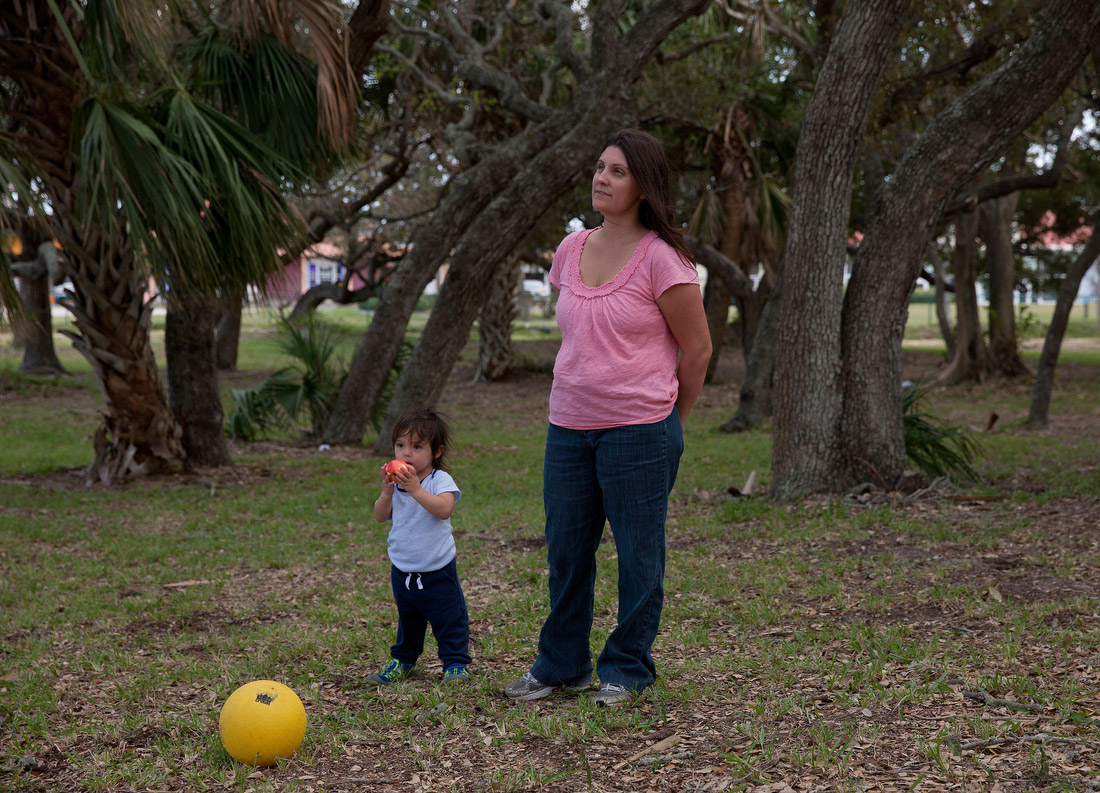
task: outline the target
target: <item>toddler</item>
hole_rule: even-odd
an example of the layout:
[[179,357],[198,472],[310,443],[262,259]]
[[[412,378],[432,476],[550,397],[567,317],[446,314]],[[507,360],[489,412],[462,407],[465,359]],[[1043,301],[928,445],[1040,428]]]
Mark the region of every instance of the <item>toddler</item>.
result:
[[463,592],[457,575],[456,550],[450,517],[461,493],[442,460],[449,444],[449,429],[441,416],[431,410],[406,413],[395,422],[392,435],[395,459],[405,462],[409,467],[387,475],[384,466],[382,491],[373,508],[376,521],[393,520],[388,539],[388,554],[391,561],[391,582],[398,613],[397,639],[391,648],[391,660],[380,672],[368,676],[368,683],[375,685],[389,684],[418,676],[416,663],[423,650],[426,628],[430,624],[438,646],[446,683],[469,682],[469,619]]

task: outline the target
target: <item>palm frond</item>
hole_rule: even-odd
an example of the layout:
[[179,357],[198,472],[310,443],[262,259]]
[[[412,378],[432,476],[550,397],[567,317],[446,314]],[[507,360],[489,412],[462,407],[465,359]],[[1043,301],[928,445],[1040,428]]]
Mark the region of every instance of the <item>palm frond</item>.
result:
[[273,374],[257,387],[250,389],[235,389],[231,392],[234,408],[229,417],[229,433],[231,438],[249,441],[254,441],[269,431],[286,428],[292,421],[275,395],[280,389],[280,383],[284,377],[289,377],[290,371],[285,369]]
[[238,119],[267,145],[295,164],[315,163],[323,168],[333,164],[335,153],[317,134],[317,68],[302,55],[281,45],[271,36],[262,36],[243,46],[223,29],[211,28],[189,42],[181,51],[181,57],[197,95]]
[[350,70],[346,30],[340,5],[329,0],[294,0],[290,5],[311,32],[310,42],[318,68],[317,93],[319,136],[335,149],[343,151],[350,148],[356,120],[357,90],[355,75]]
[[111,101],[104,96],[92,94],[85,102],[75,128],[82,130],[79,152],[83,177],[78,183],[77,212],[82,223],[102,230],[104,235],[117,240],[129,238],[142,256],[164,262],[167,270],[180,272],[186,267],[214,261],[215,252],[203,218],[205,191],[202,177],[188,161],[166,146],[142,108]]
[[253,440],[263,433],[272,430],[285,430],[296,426],[303,415],[308,416],[311,437],[319,436],[327,423],[347,373],[346,368],[333,360],[340,334],[335,327],[317,322],[311,313],[307,321],[300,323],[282,319],[276,341],[278,348],[296,363],[280,370],[251,390],[233,390],[234,409],[229,420],[229,430],[233,438]]
[[930,387],[922,384],[914,384],[906,387],[902,393],[903,421],[907,458],[922,472],[932,477],[945,477],[957,482],[974,482],[979,476],[971,464],[980,450],[979,444],[962,430],[938,420],[920,410],[920,404]]
[[[303,178],[297,167],[260,142],[231,117],[178,87],[168,95],[165,105],[165,138],[168,145],[202,174],[205,188],[203,216],[208,232],[216,241],[218,259],[205,269],[190,267],[182,274],[185,281],[201,288],[264,283],[269,275],[279,269],[278,248],[284,248],[305,233],[305,224],[276,183],[285,177],[298,182]],[[221,266],[224,261],[234,262],[232,269]]]
[[[71,3],[79,8],[78,14],[81,21],[81,56],[90,83],[128,83],[133,76],[134,52],[142,52],[143,69],[162,74],[170,71],[165,56],[171,39],[173,14],[165,13],[160,9],[151,12],[149,0],[90,0],[85,3]],[[169,2],[166,7],[174,6],[176,2]]]
[[696,206],[689,224],[689,232],[711,245],[716,245],[721,238],[724,225],[723,207],[719,193],[715,190],[708,189],[703,191]]
[[[356,78],[350,68],[343,10],[340,4],[329,0],[249,0],[245,2],[225,4],[221,20],[246,46],[252,46],[269,36],[283,48],[308,51],[316,68],[317,79],[312,84],[316,104],[318,125],[310,133],[336,151],[346,151],[351,146],[356,119],[357,99]],[[302,29],[309,32],[308,38],[301,36]]]

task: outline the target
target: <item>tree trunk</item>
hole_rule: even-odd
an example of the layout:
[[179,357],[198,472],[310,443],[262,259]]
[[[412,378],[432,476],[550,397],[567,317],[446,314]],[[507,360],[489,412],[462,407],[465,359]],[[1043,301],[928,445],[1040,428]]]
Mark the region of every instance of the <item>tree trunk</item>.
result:
[[588,117],[568,123],[568,132],[555,138],[555,142],[532,159],[465,232],[452,257],[446,280],[418,343],[398,380],[393,398],[383,420],[375,453],[382,453],[391,427],[401,410],[413,405],[432,405],[439,397],[446,379],[466,342],[468,330],[485,298],[492,271],[518,247],[534,225],[552,204],[574,184],[574,174],[597,158],[601,144],[622,123],[622,118],[602,101]]
[[772,414],[772,394],[776,352],[778,345],[778,323],[780,312],[783,268],[779,268],[772,290],[761,296],[764,302],[757,331],[746,359],[746,373],[740,389],[737,412],[720,427],[723,432],[736,432],[747,431]]
[[[742,103],[738,102],[730,109],[730,119],[735,128],[725,137],[720,148],[721,163],[719,173],[722,213],[722,232],[716,248],[744,274],[745,270],[742,254],[743,220],[746,198],[746,181],[752,174],[742,136],[747,135],[751,120]],[[731,288],[720,273],[718,278],[708,278],[704,300],[712,346],[712,351],[705,377],[705,383],[711,383],[720,358],[728,328]],[[742,335],[745,333],[745,318],[742,312]],[[752,327],[750,334],[756,331]]]
[[[814,341],[812,323],[791,330],[801,313],[800,297],[815,283],[801,273],[793,281],[788,270],[784,312],[782,357],[795,356],[786,366],[790,379],[776,369],[776,434],[773,497],[788,498],[811,492],[840,492],[869,477],[888,483],[899,481],[905,470],[906,457],[901,406],[901,348],[912,285],[921,271],[922,254],[952,193],[984,170],[991,159],[1051,105],[1077,71],[1100,27],[1100,5],[1074,0],[1054,0],[1045,7],[1032,35],[1001,67],[981,78],[935,117],[907,150],[872,208],[844,298],[841,345],[837,352],[830,338]],[[832,251],[832,258],[815,255],[800,226],[813,224],[815,215],[831,217],[835,204],[815,200],[826,190],[819,184],[813,189],[797,186],[786,260],[790,268],[842,270],[843,249]],[[834,60],[853,61],[851,46],[844,43],[843,28],[870,8],[876,18],[897,16],[903,9],[884,3],[851,4],[829,54],[810,109],[825,91],[837,105],[850,103],[852,95],[846,82],[828,79]],[[799,168],[799,183],[848,183],[848,161],[841,159]],[[856,133],[837,124],[828,136],[815,126],[817,112],[809,114],[799,144],[799,163],[804,149],[817,149],[823,136],[842,140]],[[801,389],[821,398],[822,406],[806,405],[813,419],[800,419],[797,399],[787,402],[788,395]],[[876,60],[854,57],[852,84],[863,85],[859,72]],[[833,409],[838,378],[841,386],[841,421],[836,424]],[[829,463],[817,465],[806,458],[823,453]],[[835,304],[827,302],[815,312],[835,311]],[[842,377],[834,370],[843,361]],[[801,377],[800,366],[811,376]]]
[[354,305],[364,303],[368,300],[379,295],[381,290],[379,285],[375,283],[369,283],[353,290],[347,288],[347,282],[340,284],[319,284],[309,289],[297,299],[288,319],[294,321],[314,310],[324,302],[329,300],[339,305]]
[[246,296],[245,289],[228,290],[220,302],[221,315],[216,324],[214,340],[214,354],[217,371],[232,371],[237,368],[243,306]]
[[1029,426],[1042,430],[1048,427],[1049,408],[1056,366],[1062,342],[1074,301],[1079,290],[1083,277],[1100,255],[1100,234],[1096,233],[1100,225],[1100,210],[1091,217],[1092,228],[1089,241],[1068,271],[1060,286],[1055,308],[1040,357],[1028,419]]
[[214,296],[194,295],[187,297],[172,294],[168,301],[165,336],[169,401],[173,415],[182,429],[182,442],[187,455],[188,465],[217,466],[231,465],[232,461],[224,430],[224,415],[218,384],[214,345],[215,327],[219,301]]
[[[417,346],[403,371],[377,437],[388,438],[397,411],[435,401],[465,342],[469,328],[485,298],[488,276],[515,248],[549,205],[572,183],[578,169],[591,163],[604,136],[614,130],[616,103],[674,26],[704,8],[708,0],[665,0],[647,8],[625,35],[619,37],[617,5],[597,5],[591,27],[593,64],[572,64],[580,78],[568,105],[556,111],[544,108],[516,135],[493,148],[453,180],[429,221],[413,237],[411,248],[384,291],[382,301],[357,352],[323,439],[331,443],[361,443],[371,409],[375,406],[400,347],[409,318],[424,287],[447,255],[454,251],[443,290]],[[578,132],[591,138],[578,140]]]
[[970,381],[981,382],[989,375],[991,361],[983,336],[977,292],[977,212],[968,212],[958,217],[955,224],[955,246],[953,258],[957,320],[954,355],[946,368],[937,377],[938,382],[949,385]]
[[456,177],[429,221],[414,234],[409,250],[381,291],[380,301],[365,335],[354,355],[346,378],[324,432],[322,440],[327,443],[357,444],[362,442],[370,418],[397,359],[410,317],[421,294],[461,235],[491,198],[507,183],[525,156],[545,145],[540,136],[527,132],[502,149]]
[[709,270],[703,296],[704,306],[712,348],[711,356],[707,366],[704,382],[708,384],[713,382],[713,378],[719,362],[721,352],[729,327],[729,310],[732,296],[720,271]]
[[932,261],[935,279],[935,311],[941,335],[944,340],[947,360],[951,360],[954,356],[955,348],[955,333],[951,326],[947,308],[947,291],[945,271],[942,260],[936,251],[929,247],[929,257]]
[[[774,480],[771,496],[783,501],[806,493],[832,490],[845,475],[840,432],[842,419],[841,320],[852,178],[863,130],[878,87],[879,79],[910,5],[902,0],[869,0],[851,4],[837,31],[806,114],[797,152],[796,181],[787,245],[780,265],[785,282],[779,307],[777,356],[775,364],[773,464]],[[882,420],[872,414],[867,420]]]
[[49,376],[68,374],[57,357],[54,345],[50,297],[50,286],[59,267],[58,252],[52,241],[45,241],[35,247],[35,260],[13,263],[12,270],[20,279],[20,295],[27,308],[27,323],[22,323],[15,336],[15,340],[23,346],[24,354],[18,371],[27,374]]
[[[160,473],[182,465],[186,459],[181,427],[169,409],[160,381],[149,335],[154,301],[145,299],[146,281],[135,271],[129,251],[98,244],[94,237],[86,249],[74,239],[64,239],[66,270],[74,285],[75,298],[71,307],[77,332],[62,331],[90,364],[106,398],[105,424],[95,435],[95,459],[88,470],[89,481],[98,480],[106,484],[149,473]],[[110,272],[110,295],[100,286],[104,272]]]
[[986,258],[989,275],[989,351],[991,371],[1011,378],[1031,373],[1020,356],[1016,331],[1014,298],[1016,275],[1016,264],[1012,242],[1013,224],[1019,193],[1012,194],[983,202],[979,210],[979,233],[986,246]]
[[513,361],[512,329],[519,312],[518,298],[521,288],[522,272],[518,265],[519,261],[518,254],[507,258],[494,275],[479,318],[479,356],[475,379],[481,382],[496,382],[504,380],[510,374]]
[[708,273],[708,287],[713,280],[723,285],[725,296],[725,312],[719,331],[715,325],[711,326],[712,345],[716,331],[725,334],[728,321],[728,311],[729,295],[733,295],[737,302],[741,320],[742,348],[747,359],[759,329],[761,312],[768,293],[763,280],[759,291],[754,291],[752,282],[740,267],[724,253],[706,244],[696,237],[688,236],[686,241],[696,262],[706,268]]

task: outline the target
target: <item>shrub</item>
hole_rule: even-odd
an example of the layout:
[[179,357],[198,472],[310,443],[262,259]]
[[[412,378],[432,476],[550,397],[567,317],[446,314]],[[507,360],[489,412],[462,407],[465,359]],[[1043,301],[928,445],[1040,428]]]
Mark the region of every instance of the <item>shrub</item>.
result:
[[956,482],[974,482],[978,477],[971,464],[979,450],[979,443],[962,429],[945,423],[920,410],[920,402],[931,386],[918,383],[906,385],[903,391],[903,422],[907,457],[919,470],[933,478],[944,477]]

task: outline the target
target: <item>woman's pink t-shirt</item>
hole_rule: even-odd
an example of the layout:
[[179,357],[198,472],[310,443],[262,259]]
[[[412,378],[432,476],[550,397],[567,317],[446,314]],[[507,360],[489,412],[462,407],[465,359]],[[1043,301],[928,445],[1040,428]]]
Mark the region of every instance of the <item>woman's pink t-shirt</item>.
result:
[[549,279],[560,291],[556,311],[563,342],[556,358],[550,402],[550,423],[570,429],[594,429],[662,421],[671,413],[678,394],[677,368],[679,347],[656,301],[671,286],[688,283],[698,284],[698,273],[652,230],[639,243],[632,257],[611,282],[595,288],[584,285],[580,273],[581,252],[591,229],[568,235],[556,250]]

